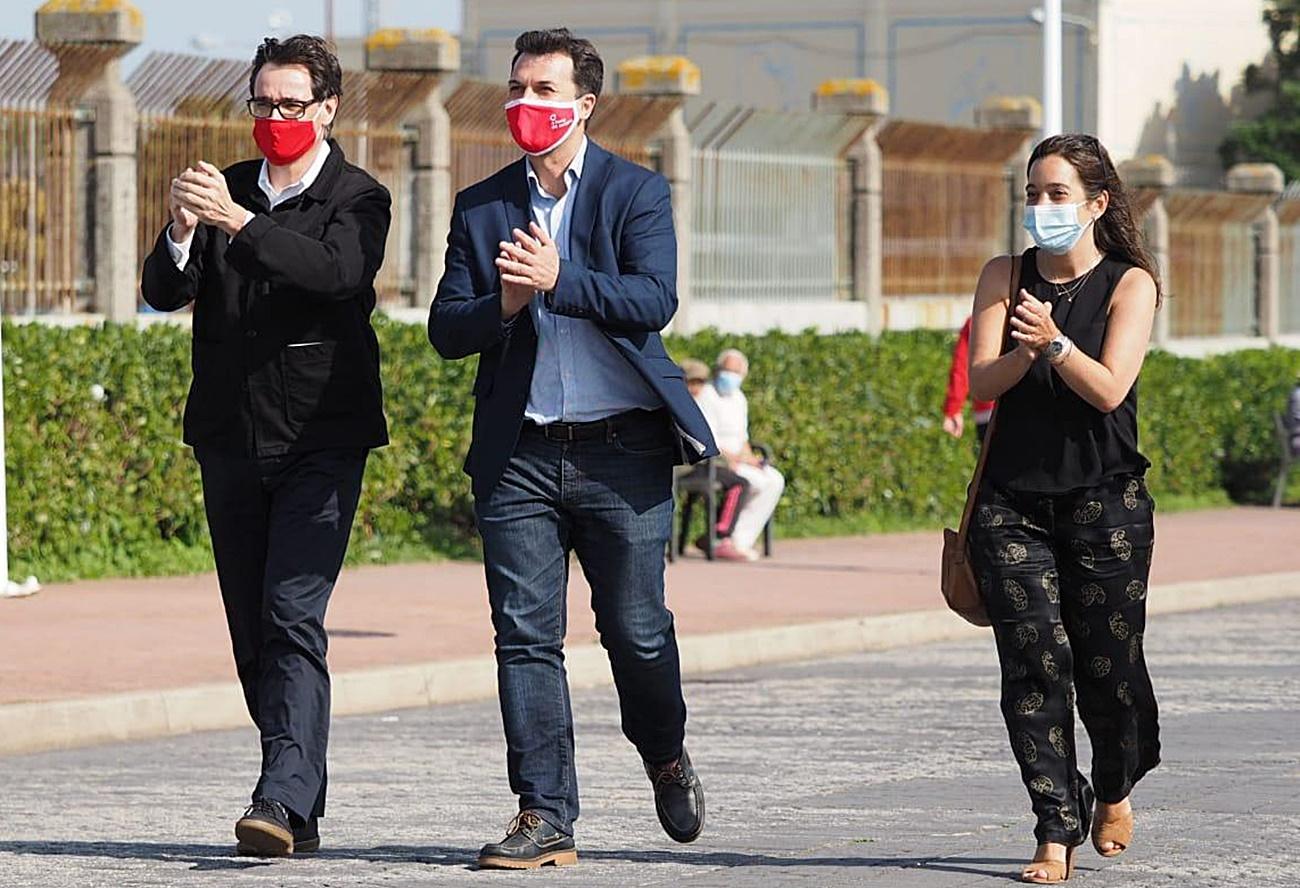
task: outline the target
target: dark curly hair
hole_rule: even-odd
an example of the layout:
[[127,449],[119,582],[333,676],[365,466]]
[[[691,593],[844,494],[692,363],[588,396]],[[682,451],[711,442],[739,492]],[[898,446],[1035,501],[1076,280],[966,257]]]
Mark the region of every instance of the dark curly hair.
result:
[[1060,156],[1072,165],[1080,177],[1088,199],[1093,200],[1103,191],[1109,194],[1108,210],[1095,222],[1095,237],[1098,248],[1146,271],[1155,282],[1158,302],[1162,301],[1163,293],[1159,270],[1145,243],[1145,239],[1133,215],[1131,197],[1107,151],[1095,136],[1079,133],[1067,133],[1046,138],[1034,148],[1027,164],[1027,173],[1038,160],[1050,156]]
[[566,28],[527,31],[519,35],[514,44],[516,52],[511,61],[511,71],[522,55],[537,55],[562,54],[571,57],[574,68],[574,79],[579,95],[591,94],[599,97],[603,83],[604,68],[602,59],[592,43],[585,39],[576,37]]
[[279,65],[301,65],[308,70],[312,83],[313,100],[320,101],[332,97],[342,97],[342,72],[340,64],[331,44],[319,36],[299,34],[282,40],[272,37],[265,38],[257,50],[252,65],[249,81],[250,96],[254,96],[257,76],[264,65],[268,63]]

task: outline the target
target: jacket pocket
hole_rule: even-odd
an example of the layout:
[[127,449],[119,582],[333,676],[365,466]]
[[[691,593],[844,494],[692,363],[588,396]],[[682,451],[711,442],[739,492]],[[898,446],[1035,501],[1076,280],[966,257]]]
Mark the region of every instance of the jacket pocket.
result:
[[281,353],[281,360],[286,418],[291,425],[298,426],[336,418],[356,412],[360,396],[357,362],[346,360],[346,351],[334,340],[298,344],[284,348]]

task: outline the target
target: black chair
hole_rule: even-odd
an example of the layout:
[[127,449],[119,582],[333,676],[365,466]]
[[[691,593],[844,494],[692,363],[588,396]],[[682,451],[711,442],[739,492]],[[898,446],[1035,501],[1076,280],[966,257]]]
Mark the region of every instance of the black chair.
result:
[[1272,504],[1273,508],[1280,508],[1292,465],[1296,462],[1297,456],[1291,449],[1291,431],[1284,416],[1280,414],[1275,414],[1275,425],[1280,451],[1280,460],[1279,471]]
[[[707,560],[713,561],[716,542],[716,519],[719,495],[723,488],[716,476],[717,457],[691,467],[684,467],[674,474],[674,499],[680,494],[684,495],[678,514],[678,526],[676,546],[670,541],[668,553],[669,562],[686,551],[692,518],[696,506],[702,503],[704,507],[706,528],[704,553]],[[763,557],[771,557],[773,546],[773,523],[770,517],[763,529]],[[765,460],[769,460],[769,448],[759,444],[750,444],[753,451]]]

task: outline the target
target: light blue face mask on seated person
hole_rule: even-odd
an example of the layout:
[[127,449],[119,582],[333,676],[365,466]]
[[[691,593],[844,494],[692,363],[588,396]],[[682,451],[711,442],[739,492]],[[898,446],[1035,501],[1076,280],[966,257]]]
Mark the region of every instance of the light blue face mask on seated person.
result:
[[1084,202],[1068,204],[1031,205],[1025,207],[1023,226],[1038,247],[1054,255],[1063,255],[1072,249],[1095,219],[1082,224],[1078,220],[1078,209],[1084,206]]
[[714,385],[719,394],[723,396],[728,396],[734,394],[740,390],[743,378],[740,374],[733,371],[721,370],[716,373]]

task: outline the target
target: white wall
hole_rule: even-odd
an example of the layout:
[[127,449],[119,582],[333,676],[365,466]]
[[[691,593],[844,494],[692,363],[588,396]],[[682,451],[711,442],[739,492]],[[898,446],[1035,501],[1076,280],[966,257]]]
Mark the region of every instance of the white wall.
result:
[[1232,95],[1246,65],[1262,61],[1270,46],[1262,20],[1263,0],[1102,0],[1100,28],[1102,61],[1099,70],[1099,135],[1117,158],[1153,153],[1166,154],[1175,164],[1184,183],[1211,186],[1220,184],[1222,170],[1216,151],[1233,116]]

